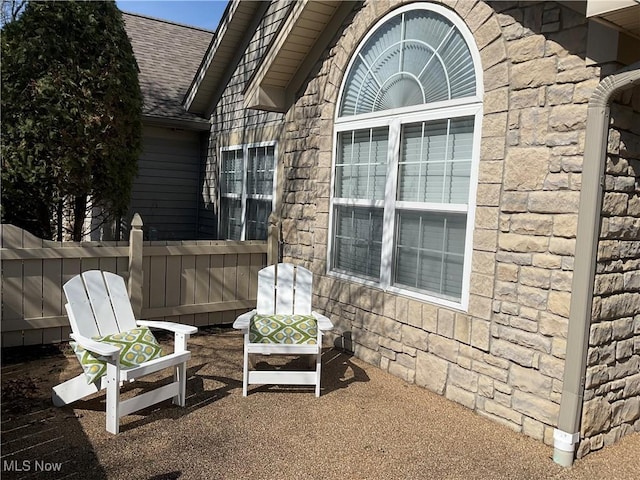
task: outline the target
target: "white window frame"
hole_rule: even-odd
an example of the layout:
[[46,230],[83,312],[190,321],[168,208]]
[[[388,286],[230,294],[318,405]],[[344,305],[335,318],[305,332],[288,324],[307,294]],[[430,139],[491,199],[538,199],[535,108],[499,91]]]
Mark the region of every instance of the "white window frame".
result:
[[[360,283],[387,291],[463,311],[468,311],[476,203],[483,109],[482,101],[483,81],[480,56],[472,34],[461,19],[451,11],[439,5],[420,3],[415,3],[398,8],[381,19],[366,35],[351,59],[344,76],[337,101],[334,122],[331,183],[327,258],[327,274],[333,277]],[[350,71],[360,52],[371,36],[386,22],[397,15],[417,9],[426,9],[442,15],[456,27],[467,43],[473,60],[476,79],[476,91],[474,96],[457,99],[354,115],[339,117],[339,112]],[[403,124],[464,117],[474,117],[474,126],[468,200],[467,205],[453,204],[431,204],[401,201],[397,200],[397,178],[400,155],[400,135]],[[392,279],[395,245],[396,216],[398,212],[412,210],[421,212],[466,213],[466,234],[464,252],[462,286],[460,302],[423,292],[392,285]],[[389,127],[387,175],[384,200],[335,199],[336,166],[339,145],[338,137],[341,132],[372,128]],[[383,208],[382,250],[379,281],[333,270],[335,227],[334,223],[335,207],[341,205]]]
[[[268,141],[266,142],[261,142],[228,146],[220,148],[219,175],[220,183],[222,179],[222,169],[223,163],[222,159],[225,152],[242,150],[242,193],[222,193],[222,189],[219,187],[219,196],[220,204],[222,207],[222,199],[227,198],[241,201],[241,230],[240,241],[246,240],[247,230],[247,206],[248,200],[271,200],[271,211],[273,212],[275,208],[277,181],[278,148],[276,141]],[[270,195],[260,194],[248,194],[248,188],[249,168],[248,170],[249,154],[249,150],[263,147],[274,147],[273,183],[272,190]],[[222,215],[218,215],[218,229],[219,233],[222,223]]]

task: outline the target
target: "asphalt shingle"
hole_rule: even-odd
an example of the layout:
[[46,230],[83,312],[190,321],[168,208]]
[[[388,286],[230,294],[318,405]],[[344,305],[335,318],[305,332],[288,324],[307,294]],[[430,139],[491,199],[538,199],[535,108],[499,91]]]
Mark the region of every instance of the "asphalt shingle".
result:
[[181,102],[192,81],[214,35],[214,32],[130,13],[123,13],[126,29],[140,70],[139,79],[144,99],[143,113],[150,116],[189,120],[201,118],[184,110]]

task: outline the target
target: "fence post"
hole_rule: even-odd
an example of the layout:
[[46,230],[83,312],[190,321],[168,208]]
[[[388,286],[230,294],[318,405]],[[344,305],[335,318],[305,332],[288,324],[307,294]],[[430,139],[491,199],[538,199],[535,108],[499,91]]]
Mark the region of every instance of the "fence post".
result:
[[143,248],[143,233],[142,229],[143,223],[140,215],[136,213],[131,222],[131,228],[129,238],[129,268],[128,291],[135,317],[140,318],[142,307],[142,294],[143,272],[142,266]]
[[273,211],[269,217],[269,221],[267,241],[267,265],[277,264],[279,262],[280,232],[280,218]]

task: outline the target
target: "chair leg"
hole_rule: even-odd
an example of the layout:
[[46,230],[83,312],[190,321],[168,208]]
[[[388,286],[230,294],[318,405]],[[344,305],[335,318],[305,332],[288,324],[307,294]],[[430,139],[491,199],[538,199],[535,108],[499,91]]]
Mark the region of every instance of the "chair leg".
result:
[[243,372],[243,396],[246,397],[247,395],[248,384],[249,370],[249,355],[248,350],[246,344],[244,348]]
[[120,414],[119,416],[120,404],[119,394],[120,386],[120,381],[119,360],[114,363],[107,362],[106,384],[106,430],[110,433],[115,434],[119,434],[119,424]]
[[319,397],[321,388],[320,389],[321,381],[321,348],[315,356],[316,358],[316,384],[315,393],[316,397]]
[[182,363],[175,366],[174,371],[174,381],[179,383],[179,393],[173,399],[173,404],[184,407],[186,403],[186,363]]

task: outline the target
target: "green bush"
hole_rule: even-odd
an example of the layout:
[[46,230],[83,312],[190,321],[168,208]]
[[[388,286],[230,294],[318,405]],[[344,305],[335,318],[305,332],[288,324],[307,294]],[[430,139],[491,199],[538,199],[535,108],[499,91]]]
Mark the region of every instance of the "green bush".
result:
[[[68,225],[74,239],[80,239],[88,201],[107,212],[106,219],[116,219],[128,208],[132,183],[137,171],[137,161],[141,147],[141,120],[142,98],[138,81],[138,69],[120,12],[113,1],[84,2],[66,1],[62,2],[29,2],[23,14],[16,20],[4,26],[1,34],[2,210],[2,222],[17,225],[43,238],[53,238],[55,233],[60,234],[62,225]],[[62,222],[63,213],[67,216],[69,222]]]

